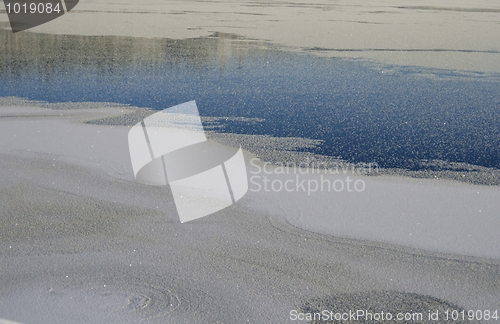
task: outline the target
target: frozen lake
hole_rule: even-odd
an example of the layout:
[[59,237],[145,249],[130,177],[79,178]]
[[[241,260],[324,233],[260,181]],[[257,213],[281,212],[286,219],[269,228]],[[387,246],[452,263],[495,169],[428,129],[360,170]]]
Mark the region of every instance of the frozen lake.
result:
[[13,35],[8,31],[1,31],[3,57],[0,61],[0,96],[14,96],[52,102],[113,102],[155,109],[162,109],[187,101],[196,100],[202,116],[229,117],[228,121],[218,119],[216,130],[220,132],[285,137],[299,137],[322,141],[319,145],[304,150],[314,153],[332,156],[354,163],[376,163],[381,167],[415,170],[440,170],[471,171],[476,166],[500,168],[500,111],[500,76],[494,73],[453,71],[421,67],[408,67],[348,59],[330,58],[287,51],[260,41],[246,41],[230,35],[207,38],[176,40],[117,37],[68,36],[25,33]]

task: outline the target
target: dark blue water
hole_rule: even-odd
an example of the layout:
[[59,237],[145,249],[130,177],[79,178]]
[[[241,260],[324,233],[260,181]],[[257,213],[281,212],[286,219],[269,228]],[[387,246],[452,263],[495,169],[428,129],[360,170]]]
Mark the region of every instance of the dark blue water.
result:
[[[500,168],[500,78],[493,76],[462,76],[443,71],[412,68],[376,67],[368,63],[324,58],[272,49],[263,49],[247,43],[214,38],[177,41],[106,37],[49,36],[26,33],[14,35],[1,31],[0,96],[14,96],[51,102],[84,101],[125,103],[136,106],[162,109],[195,99],[202,115],[263,118],[264,122],[252,124],[232,121],[224,125],[224,132],[301,137],[324,140],[323,144],[311,152],[336,156],[352,162],[374,162],[383,167],[396,167],[414,170],[428,167],[425,160],[439,160]],[[431,73],[438,77],[424,76]]]

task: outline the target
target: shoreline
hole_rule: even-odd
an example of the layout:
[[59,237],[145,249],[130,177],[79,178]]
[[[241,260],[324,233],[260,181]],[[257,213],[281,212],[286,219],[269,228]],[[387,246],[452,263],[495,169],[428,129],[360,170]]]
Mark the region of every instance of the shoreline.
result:
[[[417,179],[429,179],[453,181],[476,185],[500,186],[500,170],[471,164],[436,160],[432,161],[420,161],[421,165],[428,165],[430,169],[413,170],[398,168],[387,168],[381,167],[375,162],[364,162],[354,163],[328,156],[300,151],[309,148],[313,148],[321,144],[320,140],[296,137],[273,137],[266,135],[236,134],[216,131],[218,120],[240,120],[234,117],[207,117],[201,116],[208,138],[227,146],[236,148],[240,146],[252,156],[259,158],[264,163],[269,163],[274,166],[281,166],[294,165],[306,168],[311,168],[329,173],[328,169],[338,170],[334,174],[345,173],[343,169],[371,164],[377,169],[373,172],[363,173],[368,176],[388,176],[405,177]],[[108,115],[96,118],[90,117],[81,120],[84,124],[93,125],[130,127],[158,110],[135,107],[119,103],[101,102],[69,102],[51,103],[43,101],[32,100],[14,97],[0,97],[0,106],[15,106],[38,107],[50,109],[95,109],[103,107],[110,108]],[[247,118],[246,122],[253,122]]]
[[[398,173],[375,166],[368,169],[361,165],[351,164],[331,158],[292,151],[315,144],[312,140],[297,138],[271,138],[264,136],[219,133],[209,130],[208,139],[230,147],[241,147],[245,150],[249,187],[245,200],[247,205],[266,213],[279,215],[295,226],[321,234],[411,246],[426,249],[480,256],[498,256],[489,241],[494,240],[495,235],[480,235],[496,227],[494,213],[496,201],[493,197],[500,192],[499,185],[487,183],[472,183],[462,176],[464,171],[457,172],[454,179],[427,177],[430,172]],[[18,106],[11,109],[5,107],[1,108],[1,120],[3,124],[3,150],[43,154],[48,160],[52,156],[58,160],[85,167],[97,168],[109,175],[130,183],[135,182],[130,164],[126,139],[130,127],[155,111],[104,103],[59,103],[53,104],[27,101],[27,106],[21,107],[23,100],[5,97],[0,103],[8,101]],[[79,142],[76,146],[68,140],[60,140],[61,135],[73,133]],[[310,168],[314,165],[331,166],[323,169]],[[458,237],[468,237],[467,244]],[[476,216],[484,220],[479,223],[475,222]],[[14,142],[9,145],[9,134]],[[60,141],[58,145],[48,144]],[[35,134],[42,135],[34,139]]]

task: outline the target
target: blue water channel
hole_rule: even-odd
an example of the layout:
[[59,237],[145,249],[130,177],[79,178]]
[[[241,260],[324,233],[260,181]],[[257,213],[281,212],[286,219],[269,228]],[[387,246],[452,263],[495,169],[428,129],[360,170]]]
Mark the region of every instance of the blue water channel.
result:
[[308,151],[339,157],[351,162],[376,162],[379,166],[417,170],[430,167],[424,161],[437,160],[500,168],[500,76],[477,73],[463,74],[443,70],[392,66],[335,58],[326,58],[308,53],[295,53],[259,42],[242,40],[230,35],[198,39],[178,40],[111,37],[45,35],[26,32],[13,34],[9,31],[0,31],[0,96],[12,96],[51,102],[113,102],[148,108],[161,109],[195,99],[203,116],[260,118],[263,122],[253,123],[231,119],[222,128],[224,132],[318,139],[323,141],[320,146]]

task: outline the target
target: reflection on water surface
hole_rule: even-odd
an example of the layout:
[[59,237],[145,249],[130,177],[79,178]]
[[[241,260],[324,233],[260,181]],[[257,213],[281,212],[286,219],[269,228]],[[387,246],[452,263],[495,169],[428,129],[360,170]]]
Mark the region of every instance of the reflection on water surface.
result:
[[310,149],[315,153],[331,155],[353,162],[377,162],[380,166],[414,169],[429,168],[428,160],[440,160],[500,168],[500,77],[493,75],[462,75],[436,70],[375,65],[367,62],[325,58],[289,52],[269,46],[262,42],[243,40],[233,35],[217,34],[209,38],[176,40],[116,37],[46,35],[26,32],[13,34],[9,31],[0,31],[0,96],[13,96],[53,102],[80,101],[106,101],[160,109],[195,99],[202,115],[210,116],[260,118],[264,122],[252,123],[230,118],[221,130],[226,132],[320,139],[324,142],[319,147]]

